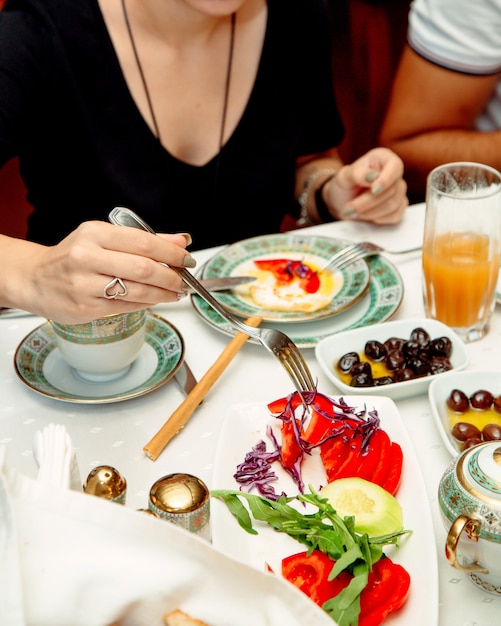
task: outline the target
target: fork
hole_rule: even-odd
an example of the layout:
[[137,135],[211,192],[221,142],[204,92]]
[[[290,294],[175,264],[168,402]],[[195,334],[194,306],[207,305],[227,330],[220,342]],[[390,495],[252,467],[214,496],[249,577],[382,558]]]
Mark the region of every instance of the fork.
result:
[[323,272],[329,268],[334,269],[341,269],[359,260],[385,252],[392,254],[401,254],[408,253],[420,250],[420,246],[398,251],[392,251],[386,250],[380,246],[371,242],[361,242],[350,244],[335,253],[319,271],[319,273]]
[[[306,409],[307,405],[303,395],[304,391],[315,391],[316,387],[308,366],[295,343],[284,333],[276,329],[256,328],[249,326],[234,316],[217,300],[211,294],[187,269],[169,266],[173,270],[201,297],[220,315],[238,331],[256,339],[270,352],[277,357],[288,374],[300,396]],[[156,235],[154,230],[130,209],[116,206],[109,214],[109,221],[117,225],[135,227]]]

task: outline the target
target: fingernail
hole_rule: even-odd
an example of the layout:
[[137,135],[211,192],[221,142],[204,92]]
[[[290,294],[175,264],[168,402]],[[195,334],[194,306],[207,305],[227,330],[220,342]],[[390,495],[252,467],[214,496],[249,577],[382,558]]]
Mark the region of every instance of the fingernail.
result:
[[183,266],[187,268],[192,268],[196,267],[197,262],[196,261],[194,257],[193,257],[189,254],[188,254],[184,257],[183,262]]
[[183,236],[186,240],[186,245],[190,245],[192,242],[192,238],[190,234],[188,233],[178,233],[178,234]]
[[372,195],[376,196],[380,195],[383,191],[384,189],[384,185],[381,183],[379,183],[375,185],[371,190]]
[[372,182],[376,179],[379,174],[379,172],[370,170],[372,171],[368,171],[366,175],[365,176],[365,181],[368,182]]
[[344,219],[352,217],[356,215],[356,210],[352,207],[347,207],[343,209],[341,213],[341,217]]
[[181,300],[182,300],[188,296],[188,291],[178,292],[177,297],[178,301]]

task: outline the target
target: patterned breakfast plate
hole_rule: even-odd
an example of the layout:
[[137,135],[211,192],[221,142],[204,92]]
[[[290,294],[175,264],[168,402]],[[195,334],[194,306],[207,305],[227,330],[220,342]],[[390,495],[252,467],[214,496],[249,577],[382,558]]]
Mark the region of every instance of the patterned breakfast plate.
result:
[[53,329],[48,321],[31,331],[23,340],[16,350],[14,361],[16,372],[23,383],[38,393],[58,400],[79,403],[97,404],[121,401],[143,395],[159,387],[172,378],[182,364],[184,353],[184,341],[175,327],[161,317],[148,313],[145,343],[139,355],[126,374],[115,380],[104,382],[87,382],[77,376],[73,369],[65,362],[56,346]]
[[[347,310],[336,315],[313,321],[293,324],[265,321],[261,326],[279,329],[286,333],[296,344],[300,348],[314,348],[320,340],[338,332],[380,323],[385,321],[395,314],[403,299],[404,289],[402,278],[395,266],[382,256],[376,256],[366,260],[370,271],[369,291],[355,304]],[[226,334],[233,336],[236,332],[233,327],[224,320],[206,302],[196,295],[191,295],[192,303],[197,313],[201,316],[203,320],[214,328]],[[255,339],[251,338],[247,341],[258,343]]]
[[[268,321],[292,322],[299,323],[325,318],[340,313],[357,303],[367,292],[370,279],[368,265],[363,259],[340,270],[318,273],[319,287],[312,290],[304,288],[304,270],[315,272],[321,268],[332,255],[350,243],[346,240],[296,233],[289,233],[268,235],[242,240],[226,247],[207,262],[202,269],[202,279],[248,275],[256,277],[255,282],[213,295],[230,311],[238,316],[246,318],[257,315]],[[272,269],[262,267],[268,264],[275,269],[281,259],[293,280],[279,282]]]

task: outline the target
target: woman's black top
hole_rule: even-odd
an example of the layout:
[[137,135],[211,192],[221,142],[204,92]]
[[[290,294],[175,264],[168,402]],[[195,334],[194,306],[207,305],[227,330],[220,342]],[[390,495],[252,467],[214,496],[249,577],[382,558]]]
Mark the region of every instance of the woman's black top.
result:
[[293,195],[295,160],[297,156],[313,153],[338,145],[344,133],[333,96],[329,15],[324,0],[268,0],[268,24],[257,77],[247,106],[237,127],[221,151],[216,185],[217,156],[203,166],[193,166],[178,160],[162,147],[144,120],[130,94],[96,0],[8,0],[0,14],[0,165],[17,154],[34,213],[30,216],[28,239],[54,245],[83,221],[91,219],[105,220],[114,205],[132,207],[158,232],[190,232],[195,250],[279,230],[284,214],[298,212]]

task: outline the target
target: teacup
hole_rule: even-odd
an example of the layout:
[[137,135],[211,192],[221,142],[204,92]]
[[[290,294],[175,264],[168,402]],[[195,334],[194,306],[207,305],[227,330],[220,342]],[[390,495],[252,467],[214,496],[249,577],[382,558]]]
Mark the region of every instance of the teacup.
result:
[[124,375],[129,369],[139,354],[144,343],[146,329],[147,309],[138,311],[106,316],[87,323],[77,324],[63,324],[51,321],[55,336],[56,344],[64,359],[83,380],[93,382],[102,382],[114,380]]
[[446,558],[453,567],[468,574],[473,583],[484,590],[499,596],[501,595],[501,441],[490,441],[470,448],[461,453],[449,467],[441,480],[438,493],[441,515],[447,534],[445,545]]

